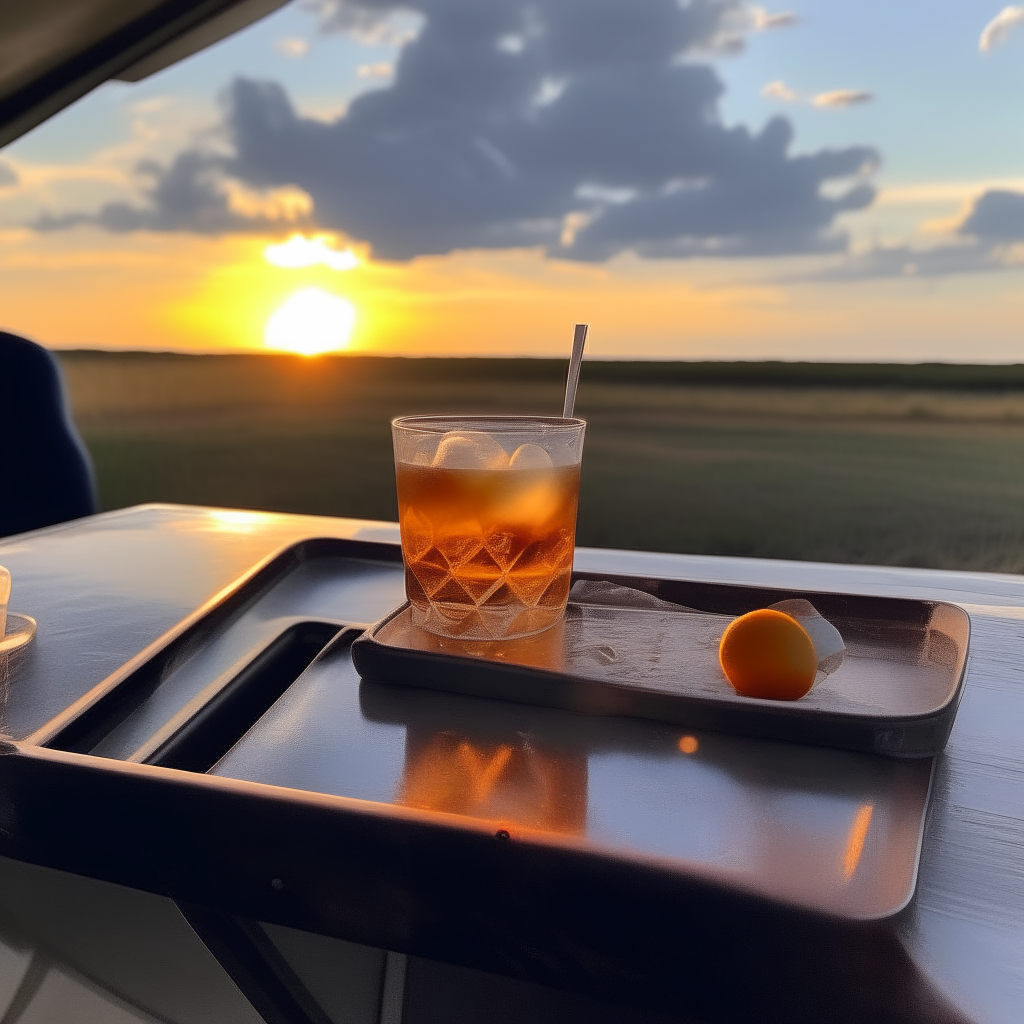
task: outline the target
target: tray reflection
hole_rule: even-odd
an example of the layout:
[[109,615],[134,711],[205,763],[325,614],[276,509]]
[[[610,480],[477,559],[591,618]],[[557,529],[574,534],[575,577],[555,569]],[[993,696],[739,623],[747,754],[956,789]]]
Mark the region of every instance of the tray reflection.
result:
[[593,716],[481,698],[359,680],[346,648],[311,666],[214,769],[215,774],[416,809],[474,829],[508,830],[513,841],[563,845],[758,892],[772,898],[858,919],[894,913],[912,894],[932,761],[898,761],[873,755],[690,730],[643,720]]
[[587,793],[587,761],[582,755],[545,749],[524,732],[509,737],[503,742],[474,742],[474,738],[451,730],[423,731],[412,728],[407,731],[404,769],[396,797],[398,803],[420,809],[473,816],[512,826],[583,835],[586,827]]

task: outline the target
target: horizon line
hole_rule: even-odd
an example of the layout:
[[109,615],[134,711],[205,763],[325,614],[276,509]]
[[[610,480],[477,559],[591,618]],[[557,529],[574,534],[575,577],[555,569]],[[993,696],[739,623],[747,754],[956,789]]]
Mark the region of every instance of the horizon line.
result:
[[[233,348],[197,350],[165,348],[142,348],[63,346],[43,345],[51,352],[65,354],[182,356],[187,357],[282,357],[313,362],[324,358],[343,359],[419,360],[471,360],[567,362],[569,355],[479,354],[427,354],[349,351],[324,352],[309,356],[285,351]],[[620,363],[721,364],[835,366],[895,366],[916,367],[933,366],[1007,368],[1024,366],[1024,361],[1011,362],[992,360],[959,361],[946,359],[884,360],[838,358],[798,359],[779,357],[753,358],[715,358],[711,357],[675,358],[632,356],[587,356],[583,360],[588,363]]]

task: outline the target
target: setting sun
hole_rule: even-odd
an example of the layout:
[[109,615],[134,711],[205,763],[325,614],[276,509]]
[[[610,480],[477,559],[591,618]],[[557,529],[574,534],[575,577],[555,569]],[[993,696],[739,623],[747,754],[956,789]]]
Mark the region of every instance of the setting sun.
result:
[[347,347],[356,320],[356,309],[350,301],[319,288],[309,287],[296,292],[284,301],[267,320],[264,334],[265,346],[271,349],[309,356],[341,350]]

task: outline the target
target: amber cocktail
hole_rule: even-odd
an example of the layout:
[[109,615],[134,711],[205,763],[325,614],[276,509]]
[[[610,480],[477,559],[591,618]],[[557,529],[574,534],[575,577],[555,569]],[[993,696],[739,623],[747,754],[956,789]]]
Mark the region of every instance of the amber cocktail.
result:
[[563,615],[569,591],[574,548],[584,420],[534,417],[404,417],[393,422],[398,500],[407,594],[416,624],[438,635],[472,640],[511,639],[537,633],[551,626]]

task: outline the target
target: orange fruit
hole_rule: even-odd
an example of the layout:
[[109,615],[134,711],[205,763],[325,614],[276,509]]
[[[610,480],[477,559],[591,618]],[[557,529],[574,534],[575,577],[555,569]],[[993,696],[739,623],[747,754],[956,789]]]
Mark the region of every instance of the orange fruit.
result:
[[719,648],[719,660],[725,675],[736,691],[743,696],[782,700],[795,700],[805,695],[813,684],[817,671],[817,655],[811,638],[796,619],[777,610],[760,609],[741,616],[730,623],[723,634]]

